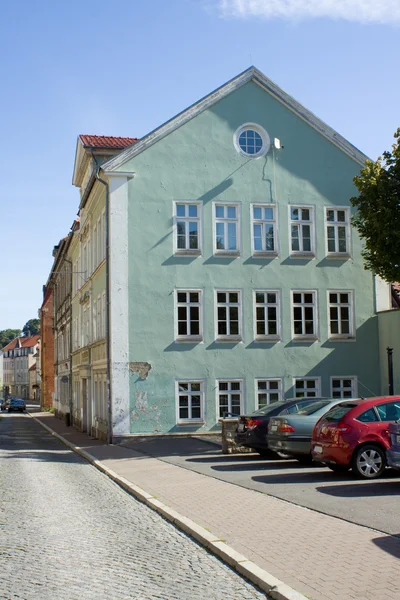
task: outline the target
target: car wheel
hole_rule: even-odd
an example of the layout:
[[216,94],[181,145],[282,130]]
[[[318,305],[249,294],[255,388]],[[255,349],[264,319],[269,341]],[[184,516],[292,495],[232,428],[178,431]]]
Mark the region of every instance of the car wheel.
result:
[[371,444],[365,444],[356,450],[353,456],[352,463],[352,471],[358,476],[362,478],[371,479],[379,477],[383,472],[386,466],[386,455],[384,449],[377,445]]
[[327,464],[326,466],[331,470],[334,472],[339,473],[344,473],[348,472],[350,467],[348,465],[334,464]]

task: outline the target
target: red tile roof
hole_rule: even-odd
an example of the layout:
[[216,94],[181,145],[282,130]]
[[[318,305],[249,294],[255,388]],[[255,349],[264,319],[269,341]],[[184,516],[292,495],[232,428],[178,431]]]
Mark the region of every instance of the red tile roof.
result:
[[40,334],[35,334],[37,335],[26,337],[27,336],[18,337],[13,340],[3,348],[2,349],[3,353],[5,351],[12,350],[19,346],[18,344],[18,340],[20,340],[21,347],[31,347],[35,346],[40,338]]
[[84,147],[109,148],[122,149],[127,147],[131,145],[139,139],[137,138],[120,137],[108,136],[103,136],[80,134],[80,138]]
[[40,339],[40,334],[38,334],[28,337],[23,337],[19,339],[21,339],[22,347],[32,347],[36,345]]

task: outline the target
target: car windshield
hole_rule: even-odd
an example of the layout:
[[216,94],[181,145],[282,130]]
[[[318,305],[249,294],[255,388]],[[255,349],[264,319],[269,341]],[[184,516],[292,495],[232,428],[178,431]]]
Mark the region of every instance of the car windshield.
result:
[[329,422],[338,422],[353,408],[358,405],[354,403],[350,403],[345,405],[340,405],[333,408],[325,415],[324,419]]
[[330,403],[329,399],[325,401],[321,401],[313,403],[300,410],[297,414],[302,415],[311,415],[318,411],[320,409],[330,404]]
[[278,401],[271,404],[265,406],[258,410],[251,414],[255,416],[258,415],[266,415],[277,408],[285,406],[286,402],[284,401]]

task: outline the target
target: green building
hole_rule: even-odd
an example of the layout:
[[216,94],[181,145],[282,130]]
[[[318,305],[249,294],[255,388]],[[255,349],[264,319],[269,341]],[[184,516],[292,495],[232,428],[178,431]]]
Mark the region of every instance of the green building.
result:
[[[71,245],[76,273],[81,272],[78,246],[93,238],[93,224],[109,232],[109,242],[101,250],[105,263],[92,260],[92,269],[101,285],[76,275],[73,323],[73,362],[75,405],[84,387],[85,403],[91,399],[90,418],[95,420],[98,389],[93,383],[95,373],[89,354],[82,355],[91,342],[91,323],[97,330],[96,347],[103,348],[108,338],[108,352],[97,350],[98,371],[101,375],[102,423],[111,417],[113,438],[131,434],[208,432],[219,428],[219,417],[250,411],[281,398],[307,395],[345,397],[380,394],[379,346],[376,310],[390,309],[390,288],[363,269],[360,238],[351,226],[350,197],[357,193],[352,181],[367,157],[254,68],[252,67],[144,137],[97,158],[96,165],[88,159],[90,146],[77,152],[76,174],[85,155],[87,176],[76,177],[75,185],[92,182],[91,192],[82,191],[80,243]],[[92,212],[85,216],[86,197]],[[94,319],[89,313],[97,301]],[[107,371],[110,384],[106,390]]]

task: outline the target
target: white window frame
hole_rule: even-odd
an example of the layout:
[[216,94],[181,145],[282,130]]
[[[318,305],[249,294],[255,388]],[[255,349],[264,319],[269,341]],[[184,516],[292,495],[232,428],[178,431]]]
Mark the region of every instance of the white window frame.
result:
[[[325,206],[324,223],[325,221],[325,246],[326,256],[332,258],[349,258],[351,255],[351,234],[350,211],[349,207],[333,206]],[[345,238],[346,240],[346,252],[341,252],[337,250],[333,252],[329,251],[328,246],[328,227],[333,227],[335,232],[335,248],[338,249],[338,228],[345,226],[346,234]],[[346,215],[346,222],[341,222],[336,219],[333,221],[327,221],[327,212],[330,210],[335,211],[343,211]]]
[[[203,203],[198,201],[181,200],[183,201],[173,201],[173,214],[174,230],[173,232],[174,254],[183,255],[201,255],[203,245],[202,241],[203,234],[202,230],[203,214]],[[198,249],[191,249],[189,246],[189,228],[187,225],[185,235],[187,248],[178,248],[178,236],[177,225],[178,221],[182,221],[188,224],[191,222],[197,222],[198,228]],[[177,205],[186,205],[184,206],[195,205],[197,208],[197,217],[188,217],[190,216],[180,217],[177,216]]]
[[[243,337],[243,294],[241,289],[214,289],[214,311],[215,333],[215,340],[221,342],[231,342],[242,341]],[[238,308],[238,325],[239,333],[234,335],[228,334],[219,334],[218,329],[218,306],[227,306],[227,327],[229,323],[229,332],[230,330],[230,319],[229,308],[237,306]],[[218,293],[238,293],[238,303],[219,303],[218,300]]]
[[95,298],[93,302],[92,317],[92,336],[94,342],[98,339],[97,324],[97,301]]
[[[355,337],[354,308],[354,290],[335,289],[331,289],[327,291],[328,324],[329,339],[334,340],[350,341],[354,341],[356,336]],[[331,332],[331,326],[330,307],[337,307],[340,314],[340,306],[345,306],[349,308],[349,333],[340,333],[342,332],[336,334]],[[346,304],[335,303],[331,303],[330,298],[330,293],[339,294],[348,294],[349,296],[350,302]],[[341,328],[341,320],[338,320],[340,330]]]
[[[197,424],[205,422],[205,396],[206,380],[194,378],[188,379],[184,378],[180,378],[175,380],[176,419],[176,424],[189,424],[193,423]],[[190,415],[192,408],[190,400],[190,396],[195,395],[200,395],[200,418],[180,418],[180,408],[179,399],[180,395],[185,395],[189,396],[188,410]],[[200,384],[200,391],[189,391],[185,394],[179,390],[179,386],[181,383],[186,384]]]
[[[315,388],[308,388],[315,390],[315,396],[301,396],[305,398],[312,397],[321,397],[321,378],[320,376],[316,376],[314,377],[294,377],[293,380],[293,388],[294,392],[293,397],[296,398],[301,398],[296,396],[296,382],[299,381],[315,381],[316,383],[314,387]],[[304,389],[307,390],[306,386]]]
[[[260,157],[268,153],[271,143],[270,138],[267,132],[264,128],[259,125],[255,123],[248,122],[243,124],[237,128],[233,135],[233,140],[234,146],[238,153],[247,158],[255,159]],[[239,141],[240,135],[247,130],[253,130],[257,132],[260,136],[262,140],[262,147],[258,153],[254,154],[250,154],[244,151],[241,147]]]
[[97,230],[97,220],[93,227],[93,243],[92,247],[93,257],[93,273],[97,268],[98,264],[98,253],[97,249],[98,245]]
[[106,258],[106,221],[105,210],[104,208],[101,214],[101,222],[102,246],[102,250],[101,261],[105,260]]
[[[272,289],[254,289],[253,292],[253,325],[254,337],[255,341],[276,341],[281,339],[281,295],[280,290]],[[277,334],[257,334],[257,307],[262,307],[260,306],[264,307],[266,313],[268,306],[276,306],[276,312]],[[261,304],[257,304],[256,299],[258,293],[267,294],[276,294],[276,303],[269,304],[268,302]]]
[[[266,256],[279,256],[279,243],[277,215],[277,205],[269,203],[252,203],[250,207],[251,235],[252,255],[259,257]],[[265,226],[272,224],[274,233],[274,250],[270,251],[265,249]],[[254,208],[258,208],[262,209],[269,208],[273,210],[273,219],[256,219],[254,216]],[[260,225],[262,230],[262,240],[263,250],[256,250],[255,247],[254,225]]]
[[[244,403],[245,393],[245,380],[242,378],[221,378],[216,380],[216,401],[217,417],[217,421],[222,418],[224,418],[220,416],[220,401],[219,394],[228,394],[228,412],[231,413],[232,409],[231,395],[234,394],[240,393],[240,414],[243,414],[245,411]],[[225,383],[232,384],[233,382],[237,383],[238,381],[241,385],[240,391],[228,389],[227,391],[221,391],[220,393],[219,386],[220,383]]]
[[[237,202],[213,202],[213,249],[214,255],[239,256],[241,255],[241,204]],[[227,235],[228,231],[228,223],[236,223],[236,250],[222,249],[218,249],[216,235],[217,223],[221,223],[220,222],[224,224],[224,239],[228,240],[229,236]],[[236,207],[236,219],[225,217],[216,217],[216,211],[217,207],[224,207],[224,215],[225,213],[225,207]]]
[[[314,257],[316,253],[315,234],[315,207],[312,205],[301,205],[291,204],[288,206],[289,212],[289,228],[290,250],[290,255],[294,257],[298,256],[301,257]],[[303,221],[302,219],[296,220],[292,220],[291,213],[292,209],[306,210],[310,210],[310,221]],[[303,251],[303,240],[302,225],[310,225],[310,239],[311,251]],[[300,250],[292,250],[292,225],[299,225],[299,242]]]
[[[174,338],[176,342],[201,342],[203,339],[203,305],[204,297],[203,290],[198,288],[176,288],[174,295]],[[191,305],[199,307],[199,335],[180,335],[178,331],[178,308],[184,304],[188,310]],[[178,302],[178,293],[187,293],[185,294],[195,293],[199,294],[199,303],[191,303],[189,297],[189,302],[181,303],[183,302]]]
[[352,383],[351,390],[352,395],[349,397],[344,397],[342,394],[345,390],[343,387],[343,383],[341,385],[339,388],[335,388],[336,392],[338,390],[342,393],[338,398],[344,398],[342,399],[351,398],[358,398],[358,380],[357,376],[330,376],[330,386],[331,396],[333,399],[333,380],[342,380],[340,381],[347,380],[351,380]]
[[[270,393],[278,393],[278,401],[284,400],[283,387],[283,378],[274,377],[269,377],[261,378],[255,378],[255,402],[256,410],[261,408],[259,400],[259,394],[266,394],[267,398],[267,402],[265,406],[269,405],[275,403],[275,401],[272,403],[270,401]],[[267,388],[264,390],[259,390],[259,383],[264,381],[267,385]],[[268,388],[271,382],[278,383],[278,390]]]
[[[317,290],[291,290],[291,317],[292,339],[294,341],[298,340],[302,341],[307,340],[314,341],[319,339],[318,330],[319,332],[318,309],[318,294]],[[302,319],[303,331],[305,328],[304,307],[312,306],[303,302],[300,303],[294,302],[294,294],[313,294],[314,301],[312,305],[314,309],[314,334],[295,334],[294,320],[294,307],[300,306],[303,308],[302,313]]]
[[102,337],[105,338],[106,336],[106,293],[107,292],[103,291],[101,299],[102,323]]

